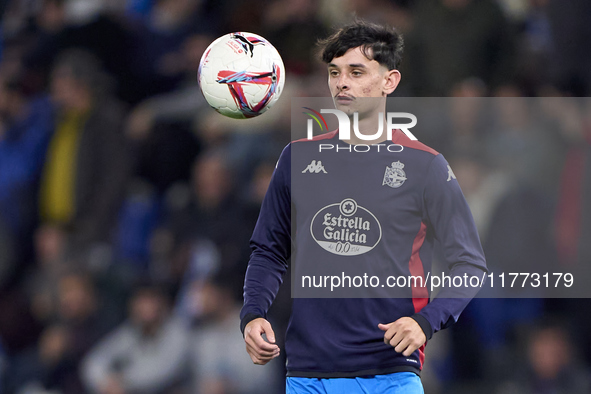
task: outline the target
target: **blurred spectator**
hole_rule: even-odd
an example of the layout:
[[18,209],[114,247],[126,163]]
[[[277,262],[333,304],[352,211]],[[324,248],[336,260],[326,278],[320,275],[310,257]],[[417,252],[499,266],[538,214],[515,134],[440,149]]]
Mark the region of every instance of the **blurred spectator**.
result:
[[[149,133],[140,141],[134,141],[136,158],[134,175],[148,182],[155,188],[155,192],[160,196],[170,187],[176,183],[189,181],[191,173],[191,166],[201,149],[201,144],[196,135],[193,134],[190,128],[190,122],[176,121],[157,121],[150,128]],[[134,112],[131,116],[151,116]]]
[[153,0],[128,0],[125,5],[126,13],[133,19],[141,17],[145,17],[150,12],[154,2]]
[[[546,13],[550,20],[550,26],[553,37],[552,56],[548,63],[550,83],[573,96],[587,97],[591,89],[591,53],[586,49],[591,38],[591,23],[589,23],[589,15],[591,15],[591,2],[584,0],[572,0],[566,3],[559,0],[548,0]],[[541,1],[543,6],[545,1]]]
[[492,168],[477,152],[471,153],[461,153],[450,156],[450,163],[468,203],[477,226],[479,235],[482,240],[486,239],[490,228],[492,216],[501,198],[505,196],[511,184],[506,174]]
[[[316,53],[314,49],[318,38],[326,36],[326,28],[318,18],[319,10],[319,2],[312,0],[276,0],[264,9],[264,36],[280,51],[285,66],[288,73],[297,74],[306,74],[312,71],[314,63],[318,61],[315,57]],[[306,30],[306,34],[301,33]]]
[[[222,259],[222,255],[226,255],[214,242],[206,238],[199,237],[191,242],[191,258],[184,272],[181,286],[178,293],[176,311],[186,322],[194,324],[200,322],[202,318],[207,318],[205,308],[203,296],[203,288],[213,278],[225,275],[225,281],[229,282],[231,286],[226,283],[226,287],[234,286],[232,294],[236,300],[241,299],[238,286],[237,282],[241,279],[241,275],[237,275],[221,271],[225,269]],[[274,164],[264,162],[257,167],[245,200],[240,202],[244,204],[244,228],[254,228],[259,213],[260,207],[272,175]],[[284,314],[289,308],[289,300],[285,300],[284,293],[277,301],[275,311],[283,317],[288,318]]]
[[152,236],[152,231],[158,223],[161,205],[167,190],[180,182],[188,182],[191,176],[191,165],[201,148],[199,138],[191,129],[193,124],[200,122],[200,111],[207,105],[199,88],[197,79],[200,57],[213,38],[207,35],[196,34],[187,38],[182,47],[180,65],[184,73],[184,79],[180,88],[171,92],[152,97],[139,103],[127,117],[125,132],[129,138],[134,151],[134,178],[129,184],[128,190],[119,219],[116,241],[116,259],[124,263],[133,274],[146,269],[149,258],[149,240]]
[[153,95],[168,92],[176,88],[183,78],[185,62],[183,60],[183,44],[190,35],[196,33],[208,33],[212,31],[212,21],[203,15],[200,0],[156,0],[148,15],[133,25],[133,36],[132,63],[134,74],[135,102],[139,101]]
[[[559,301],[567,301],[553,306],[557,312],[569,317],[568,321],[574,321],[581,332],[588,332],[591,328],[590,300],[586,297],[586,285],[591,279],[591,270],[589,264],[591,260],[591,247],[588,241],[591,236],[591,119],[589,112],[591,105],[589,98],[581,99],[569,97],[552,97],[542,99],[545,104],[546,113],[564,137],[568,144],[568,149],[560,177],[558,194],[554,220],[555,224],[554,233],[561,268],[573,273],[579,284],[585,284],[581,296],[586,298]],[[577,342],[586,358],[587,363],[591,362],[591,338],[585,336]]]
[[555,224],[555,237],[561,264],[567,268],[580,270],[579,275],[586,279],[591,278],[589,274],[588,263],[591,259],[591,248],[586,241],[591,233],[591,179],[591,119],[588,110],[591,106],[589,99],[578,99],[567,97],[543,98],[544,107],[549,121],[560,133],[564,139],[567,147],[563,166],[557,182],[558,190]]
[[[451,159],[456,174],[474,214],[487,258],[487,263],[492,272],[544,272],[556,268],[556,253],[552,239],[552,219],[546,214],[554,209],[549,188],[555,187],[555,179],[551,176],[557,169],[548,167],[556,164],[559,158],[559,148],[548,134],[543,118],[533,101],[518,97],[488,99],[477,99],[485,110],[483,115],[493,127],[479,141],[486,141],[487,156],[479,155],[477,160],[461,156]],[[455,332],[455,355],[471,367],[459,369],[468,376],[482,376],[486,379],[497,380],[510,370],[505,360],[515,356],[519,338],[514,337],[520,328],[544,314],[544,301],[536,297],[535,289],[505,290],[501,292],[496,288],[484,290],[479,295],[484,298],[473,300],[467,308],[463,316],[464,322]],[[478,155],[479,144],[469,140],[465,145]],[[516,298],[491,298],[497,296]],[[460,343],[475,344],[466,346]]]
[[534,329],[527,342],[525,368],[515,368],[512,379],[500,385],[496,392],[498,394],[581,394],[591,392],[591,373],[585,365],[580,363],[575,344],[562,324],[543,325]]
[[43,327],[39,323],[32,315],[29,301],[27,295],[23,289],[15,283],[11,283],[5,288],[0,290],[0,324],[0,337],[3,343],[4,350],[9,360],[9,365],[12,364],[12,358],[20,352],[34,345]]
[[205,301],[203,298],[203,288],[210,278],[219,273],[221,265],[221,255],[220,251],[213,242],[207,239],[195,239],[191,246],[191,258],[189,264],[184,273],[177,297],[176,309],[175,312],[187,325],[199,324],[204,317],[205,312]]
[[43,332],[40,338],[38,347],[29,349],[19,354],[11,364],[9,385],[15,392],[24,393],[43,393],[47,390],[57,390],[64,394],[79,394],[84,392],[78,371],[79,363],[88,351],[107,330],[107,320],[104,315],[99,314],[99,300],[95,292],[94,285],[91,279],[83,274],[69,273],[58,279],[57,294],[57,306],[51,318],[53,322]]
[[327,0],[321,2],[321,9],[322,15],[328,26],[341,25],[348,21],[353,14],[363,19],[374,23],[391,25],[404,35],[409,30],[412,23],[412,18],[409,14],[410,6],[413,2],[408,0],[351,0],[344,2],[338,2]]
[[118,95],[125,100],[132,100],[134,95],[133,77],[133,71],[130,66],[132,43],[128,30],[119,18],[108,13],[105,0],[41,0],[39,10],[35,17],[35,23],[37,30],[32,37],[32,41],[23,58],[23,65],[27,78],[27,89],[35,92],[46,89],[51,67],[61,52],[75,48],[83,48],[92,53],[101,60],[107,72],[114,76],[116,84],[115,88]]
[[162,288],[151,284],[144,284],[137,287],[130,300],[128,320],[112,332],[93,349],[82,365],[82,373],[85,384],[90,393],[111,394],[121,393],[134,394],[168,393],[176,385],[181,383],[186,379],[188,355],[188,334],[183,324],[170,315],[169,300]]
[[557,256],[555,244],[552,239],[552,217],[546,213],[554,211],[552,201],[544,194],[526,185],[522,184],[509,190],[499,201],[491,216],[491,221],[487,236],[483,241],[484,250],[491,268],[499,271],[512,272],[544,272],[557,269]]
[[48,100],[44,98],[26,99],[21,84],[16,80],[2,82],[0,86],[0,231],[0,243],[3,243],[1,260],[0,297],[0,335],[5,341],[6,352],[11,356],[30,345],[40,330],[29,312],[29,306],[22,287],[18,286],[18,280],[24,272],[31,257],[32,243],[30,233],[35,224],[36,188],[42,165],[45,150],[51,134],[52,126],[52,111]]
[[173,240],[174,244],[170,260],[163,262],[172,276],[173,283],[178,285],[194,258],[199,255],[203,240],[210,240],[220,252],[220,268],[231,275],[227,279],[233,283],[237,296],[241,295],[241,284],[246,267],[246,263],[249,252],[248,243],[252,229],[252,224],[246,222],[245,206],[237,197],[233,179],[234,171],[229,166],[223,151],[204,152],[194,163],[189,202],[183,206],[169,213],[169,219],[164,227]]
[[291,105],[288,95],[284,101],[282,96],[267,116],[260,116],[246,121],[224,117],[220,119],[219,114],[212,110],[204,111],[202,119],[195,125],[195,129],[203,145],[204,152],[220,150],[225,154],[226,167],[232,168],[233,188],[234,192],[239,192],[245,188],[253,175],[253,171],[257,165],[266,160],[271,155],[276,162],[276,154],[285,146],[283,142],[289,142],[290,134],[290,115]]
[[83,388],[77,375],[77,366],[72,354],[70,346],[70,339],[68,329],[62,325],[56,324],[47,328],[42,334],[37,347],[24,352],[15,359],[12,365],[8,370],[6,387],[8,392],[20,394],[46,394],[58,392],[64,394],[84,393]]
[[48,99],[44,97],[29,99],[24,95],[23,87],[19,80],[14,79],[0,83],[0,225],[16,247],[14,258],[21,264],[30,258],[30,243],[29,235],[33,228],[36,218],[34,214],[36,205],[35,196],[45,153],[52,132],[53,114],[52,108]]
[[67,327],[70,336],[69,342],[74,359],[79,362],[92,346],[105,334],[112,324],[109,314],[109,306],[101,305],[101,296],[97,292],[93,278],[85,274],[71,273],[63,276],[58,283],[58,300],[57,319]]
[[123,109],[108,93],[108,79],[93,56],[85,52],[74,50],[61,55],[52,72],[52,95],[57,111],[57,121],[44,166],[40,194],[40,214],[42,222],[57,223],[66,227],[72,234],[73,247],[83,251],[91,245],[109,240],[111,227],[121,201],[129,171],[129,155],[122,131]]
[[[516,72],[519,83],[529,95],[534,95],[539,86],[552,82],[548,80],[548,67],[552,62],[553,55],[555,48],[555,40],[549,13],[548,0],[529,0],[523,2],[524,8],[521,12],[516,10],[508,10],[519,22],[521,33],[517,42],[516,61]],[[550,68],[556,68],[558,65],[551,65]],[[511,2],[505,1],[507,7]]]
[[63,229],[58,226],[46,224],[39,227],[35,232],[34,240],[35,242],[35,259],[34,268],[28,277],[26,285],[29,298],[31,301],[31,310],[33,315],[39,322],[48,323],[58,314],[58,287],[60,279],[71,270],[72,263],[67,260],[67,234]]
[[564,160],[565,145],[555,127],[549,127],[541,108],[537,105],[537,101],[523,97],[521,91],[514,87],[506,86],[496,92],[500,98],[491,101],[492,112],[485,141],[486,152],[493,166],[511,175],[515,181],[551,196],[558,186],[556,180],[560,174],[560,166],[556,164]]
[[269,0],[253,0],[246,2],[242,0],[233,0],[213,1],[204,1],[207,5],[210,11],[209,18],[213,17],[213,20],[219,35],[237,31],[257,33],[260,28],[265,24],[263,18],[264,14],[263,10],[269,6]]
[[443,149],[448,147],[452,151],[469,151],[475,149],[479,149],[486,137],[485,131],[485,127],[487,120],[485,115],[488,108],[486,100],[482,98],[487,96],[487,88],[484,82],[477,78],[468,78],[453,85],[451,92],[451,99],[443,101],[449,103],[449,115],[450,124],[448,133],[451,133],[441,143]]
[[263,368],[254,364],[247,353],[243,351],[244,343],[241,333],[236,331],[236,324],[239,324],[238,314],[240,306],[233,296],[233,290],[224,276],[217,275],[208,280],[202,290],[202,299],[204,320],[195,330],[191,339],[193,358],[194,387],[193,392],[204,394],[257,394],[263,392],[273,392],[277,389],[279,373],[277,360]]
[[264,161],[255,168],[253,176],[245,193],[246,196],[245,201],[249,217],[248,222],[253,225],[253,229],[259,214],[260,208],[270,182],[275,166],[272,161]]
[[207,104],[200,90],[198,83],[198,71],[201,57],[207,47],[216,38],[208,34],[192,34],[183,43],[179,55],[179,66],[184,75],[181,84],[177,90],[159,95],[153,96],[139,103],[130,115],[126,130],[129,136],[133,139],[141,140],[146,138],[154,125],[161,123],[190,122],[198,117],[199,113]]
[[416,2],[413,11],[413,30],[406,35],[406,45],[405,68],[409,70],[408,77],[414,93],[423,96],[447,96],[454,84],[467,78],[474,77],[482,79],[489,87],[494,88],[511,80],[514,60],[514,33],[497,2],[490,0],[426,0]]
[[148,275],[150,256],[150,241],[153,232],[159,223],[161,210],[160,197],[151,185],[139,178],[136,178],[128,183],[128,189],[118,216],[115,232],[112,243],[113,249],[113,262],[112,267],[116,276],[123,281],[125,288],[137,278]]
[[179,54],[179,65],[182,69],[183,79],[179,88],[171,92],[151,97],[138,104],[129,115],[126,124],[126,133],[136,146],[137,153],[136,174],[152,183],[160,194],[177,181],[188,181],[190,174],[190,166],[200,149],[199,137],[192,130],[194,123],[200,124],[202,111],[208,107],[198,85],[198,69],[201,56],[214,37],[204,34],[193,34],[185,40]]

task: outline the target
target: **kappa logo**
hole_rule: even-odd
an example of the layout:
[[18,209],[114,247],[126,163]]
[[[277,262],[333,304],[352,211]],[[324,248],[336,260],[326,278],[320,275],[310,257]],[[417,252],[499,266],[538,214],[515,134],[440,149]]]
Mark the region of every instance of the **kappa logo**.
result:
[[397,188],[401,186],[407,179],[406,175],[403,169],[405,165],[399,161],[392,163],[391,167],[386,167],[382,185],[386,185],[392,188]]
[[317,162],[316,160],[312,160],[311,163],[301,172],[304,173],[308,172],[311,173],[318,173],[322,172],[323,173],[327,173],[327,172],[319,159]]
[[451,181],[451,179],[457,179],[454,173],[449,164],[447,165],[448,171],[448,175],[447,182]]

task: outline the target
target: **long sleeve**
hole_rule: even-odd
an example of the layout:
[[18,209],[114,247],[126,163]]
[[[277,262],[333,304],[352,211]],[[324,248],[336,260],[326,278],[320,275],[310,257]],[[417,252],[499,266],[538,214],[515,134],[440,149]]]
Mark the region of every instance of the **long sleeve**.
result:
[[287,261],[290,256],[291,249],[291,147],[289,144],[281,154],[262,205],[258,220],[250,242],[252,251],[245,278],[244,291],[244,304],[240,315],[242,332],[248,322],[257,317],[266,317],[267,312],[277,293],[282,282],[282,278],[288,267]]
[[[435,236],[441,244],[449,272],[445,274],[451,277],[476,276],[482,278],[487,269],[484,255],[476,227],[468,205],[463,195],[453,172],[447,162],[441,154],[433,159],[427,176],[424,197],[424,202],[428,220],[434,231]],[[456,322],[460,314],[480,288],[473,288],[444,286],[437,296],[419,312],[417,320],[426,332],[428,338],[435,332],[445,328]],[[428,322],[431,327],[425,327],[423,318]]]

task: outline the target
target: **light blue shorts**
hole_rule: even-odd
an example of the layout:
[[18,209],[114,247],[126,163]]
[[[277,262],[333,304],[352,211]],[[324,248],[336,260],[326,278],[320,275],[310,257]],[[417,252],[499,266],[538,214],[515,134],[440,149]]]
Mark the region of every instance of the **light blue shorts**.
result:
[[400,372],[395,373],[366,377],[344,378],[313,378],[287,377],[286,382],[286,394],[384,394],[425,394],[419,376],[411,372]]

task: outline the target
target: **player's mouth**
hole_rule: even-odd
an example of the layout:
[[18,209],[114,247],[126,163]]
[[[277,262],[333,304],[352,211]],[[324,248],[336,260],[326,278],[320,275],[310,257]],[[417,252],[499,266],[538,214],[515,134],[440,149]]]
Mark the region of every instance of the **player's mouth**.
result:
[[352,102],[355,98],[351,96],[345,95],[338,95],[334,97],[338,104],[348,104]]

